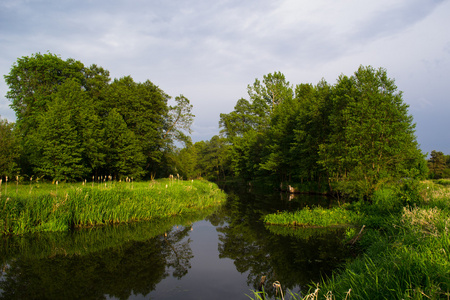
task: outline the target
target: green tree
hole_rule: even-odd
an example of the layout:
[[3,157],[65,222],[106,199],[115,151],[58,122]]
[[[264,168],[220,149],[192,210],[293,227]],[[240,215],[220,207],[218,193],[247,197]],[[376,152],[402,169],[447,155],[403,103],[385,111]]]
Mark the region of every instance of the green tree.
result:
[[35,144],[39,150],[35,156],[35,173],[44,175],[55,180],[67,180],[82,179],[88,172],[88,168],[83,163],[83,143],[77,127],[78,109],[78,103],[82,102],[83,94],[77,81],[68,80],[52,96],[52,100],[48,105],[47,112],[39,114],[37,134],[32,137],[36,138]]
[[293,157],[290,150],[291,146],[294,141],[294,132],[296,117],[298,114],[298,102],[296,99],[288,98],[278,104],[273,110],[270,121],[270,126],[264,134],[265,138],[264,148],[262,152],[262,157],[260,167],[259,168],[277,176],[279,181],[290,181],[293,170],[292,166],[293,161],[300,159],[300,157]]
[[288,81],[287,82],[283,73],[279,72],[275,72],[263,76],[263,81],[256,79],[253,85],[248,85],[248,93],[252,102],[263,102],[266,104],[269,111],[273,111],[275,107],[284,101],[288,100],[293,98],[293,91]]
[[196,177],[203,177],[209,180],[219,181],[226,179],[226,176],[230,175],[228,155],[229,146],[225,138],[215,135],[208,141],[201,141],[194,144],[189,151],[196,154],[196,162],[194,172]]
[[431,178],[435,179],[442,178],[444,173],[444,170],[447,169],[447,160],[443,152],[434,150],[432,150],[430,157],[430,158],[427,163],[431,174],[430,173]]
[[134,133],[128,127],[122,116],[118,112],[116,108],[109,111],[109,113],[104,122],[104,141],[106,150],[105,151],[105,161],[104,174],[110,175],[117,179],[122,179],[126,177],[131,177],[136,179],[141,177],[144,173],[143,168],[145,164],[145,157],[142,151],[141,145],[139,140]]
[[6,97],[11,100],[11,107],[16,113],[17,125],[21,134],[25,136],[31,131],[35,130],[38,124],[39,114],[45,112],[51,100],[51,96],[66,79],[71,78],[75,79],[81,84],[85,83],[84,66],[81,62],[71,59],[63,60],[59,57],[51,53],[43,54],[37,53],[29,57],[24,56],[18,59],[11,69],[9,74],[4,76],[5,80],[9,87]]
[[166,122],[169,109],[167,105],[169,97],[158,87],[148,80],[143,83],[136,83],[129,75],[120,79],[114,80],[109,89],[106,106],[108,107],[107,111],[115,108],[117,113],[121,115],[127,126],[135,135],[138,140],[146,160],[145,169],[150,172],[156,172],[163,156],[163,151],[167,145],[164,139],[165,128],[167,128]]
[[331,132],[326,143],[321,145],[319,153],[320,163],[326,170],[332,183],[341,192],[359,197],[368,196],[382,184],[406,176],[412,176],[411,172],[415,167],[416,171],[424,159],[416,141],[414,133],[415,125],[412,121],[412,117],[408,113],[408,105],[403,102],[402,93],[398,91],[393,79],[388,79],[386,70],[361,66],[352,77],[340,76],[334,90],[330,123]]
[[[290,104],[282,105],[283,102],[291,103],[293,99],[293,93],[292,88],[281,72],[276,72],[272,74],[264,75],[262,82],[257,78],[252,85],[248,85],[248,95],[250,100],[242,99],[238,100],[234,110],[228,114],[221,114],[219,124],[221,128],[221,133],[227,137],[231,147],[229,152],[231,164],[231,168],[236,175],[249,179],[254,178],[261,169],[263,170],[276,172],[282,168],[282,163],[279,162],[283,159],[284,144],[281,146],[274,141],[283,134],[283,125],[279,124],[281,122],[271,120],[278,118],[284,118],[282,111]],[[269,146],[268,151],[263,152],[268,135],[270,135],[270,140],[275,143]],[[267,157],[264,164],[260,166],[263,154]]]
[[191,127],[195,116],[192,112],[193,107],[188,99],[182,95],[175,97],[176,106],[169,106],[169,112],[167,116],[166,126],[167,128],[164,134],[163,139],[167,140],[171,142],[175,140],[185,143],[185,145],[190,142],[190,138],[184,132],[191,134]]
[[8,123],[8,120],[0,118],[0,174],[0,178],[4,176],[10,176],[10,177],[18,171],[17,166],[16,160],[18,159],[20,151],[19,142],[14,130],[14,123]]
[[186,179],[192,179],[198,177],[196,173],[197,159],[198,159],[197,154],[197,148],[190,143],[181,149],[177,149],[176,154],[176,167],[180,176]]
[[323,167],[317,163],[319,159],[319,146],[326,143],[330,130],[329,120],[331,103],[330,99],[332,88],[326,81],[322,80],[315,86],[308,84],[303,84],[297,85],[295,92],[299,107],[296,113],[296,119],[293,125],[294,135],[294,140],[291,145],[290,154],[294,158],[290,164],[294,170],[293,175],[297,182],[309,181],[310,182],[316,182],[320,185],[326,175],[323,170]]
[[233,111],[228,114],[220,114],[219,128],[221,126],[221,134],[227,137],[231,138],[237,136],[242,136],[248,131],[257,128],[259,123],[259,116],[255,112],[256,110],[252,103],[245,99],[242,98],[237,101]]

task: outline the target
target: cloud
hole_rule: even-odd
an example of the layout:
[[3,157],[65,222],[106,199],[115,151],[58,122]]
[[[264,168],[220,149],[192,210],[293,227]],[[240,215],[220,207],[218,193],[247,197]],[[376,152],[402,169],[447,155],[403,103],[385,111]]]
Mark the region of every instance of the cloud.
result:
[[[449,93],[446,82],[450,51],[450,40],[446,30],[449,26],[448,16],[450,9],[449,1],[425,0],[382,0],[378,1],[334,0],[303,1],[293,0],[251,0],[247,1],[227,0],[210,1],[204,0],[176,0],[172,1],[120,0],[101,1],[85,0],[52,1],[46,0],[3,0],[0,4],[0,49],[0,73],[6,74],[15,60],[21,56],[50,51],[65,59],[71,57],[89,65],[94,63],[108,69],[113,77],[131,76],[138,81],[150,80],[172,96],[183,94],[194,104],[196,138],[209,139],[217,128],[219,114],[231,111],[239,98],[247,96],[246,86],[269,72],[282,71],[292,84],[309,82],[315,84],[323,77],[332,85],[341,72],[350,76],[361,64],[387,68],[389,76],[395,78],[413,112],[419,114],[422,109],[450,108],[446,97]],[[0,95],[0,115],[14,115],[7,108],[9,102]],[[0,93],[6,91],[6,85],[0,82]]]

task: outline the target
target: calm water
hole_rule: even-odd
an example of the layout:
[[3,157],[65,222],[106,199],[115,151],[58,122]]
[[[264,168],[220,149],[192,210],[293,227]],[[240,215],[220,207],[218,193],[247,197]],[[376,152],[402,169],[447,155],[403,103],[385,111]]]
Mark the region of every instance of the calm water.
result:
[[330,200],[320,197],[298,196],[290,200],[287,195],[227,190],[229,195],[227,203],[219,209],[201,212],[196,215],[184,216],[158,222],[146,222],[82,230],[71,233],[40,234],[1,240],[0,251],[2,274],[0,281],[0,299],[249,299],[246,295],[252,295],[251,290],[256,290],[262,275],[267,276],[266,291],[273,296],[272,283],[277,280],[285,287],[296,293],[306,290],[306,286],[329,274],[350,255],[340,242],[343,236],[342,230],[307,229],[290,229],[282,227],[265,226],[261,221],[262,214],[279,210],[292,210],[317,203],[328,205]]

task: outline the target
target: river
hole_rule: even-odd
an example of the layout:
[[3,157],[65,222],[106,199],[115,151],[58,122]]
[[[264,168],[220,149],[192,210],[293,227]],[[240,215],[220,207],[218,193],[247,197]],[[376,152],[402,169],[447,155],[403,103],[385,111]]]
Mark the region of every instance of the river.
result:
[[253,295],[251,291],[257,289],[262,275],[266,277],[265,289],[270,296],[274,296],[273,281],[280,281],[284,291],[288,289],[295,293],[306,293],[308,285],[319,281],[321,277],[329,275],[350,256],[348,249],[342,245],[344,229],[319,229],[305,228],[293,229],[277,226],[265,226],[261,220],[262,215],[279,210],[294,210],[309,205],[330,205],[330,199],[320,196],[297,195],[293,197],[283,193],[273,193],[225,188],[229,198],[222,207],[187,216],[177,217],[166,220],[100,227],[60,233],[43,233],[17,237],[1,238],[0,252],[1,256],[0,299],[223,299],[250,299],[245,295]]

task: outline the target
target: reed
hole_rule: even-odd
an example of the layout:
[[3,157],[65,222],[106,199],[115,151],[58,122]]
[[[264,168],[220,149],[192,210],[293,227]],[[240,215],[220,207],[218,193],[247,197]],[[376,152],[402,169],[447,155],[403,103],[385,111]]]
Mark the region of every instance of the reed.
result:
[[49,231],[65,231],[74,228],[154,219],[178,215],[191,212],[218,205],[225,200],[225,194],[214,184],[204,181],[180,181],[165,188],[171,182],[167,180],[158,180],[149,185],[147,182],[137,182],[130,180],[126,182],[111,182],[106,185],[101,183],[92,187],[81,183],[73,184],[50,184],[40,183],[34,185],[30,194],[31,186],[19,184],[17,188],[17,193],[10,195],[0,195],[0,234],[22,234],[30,232]]

